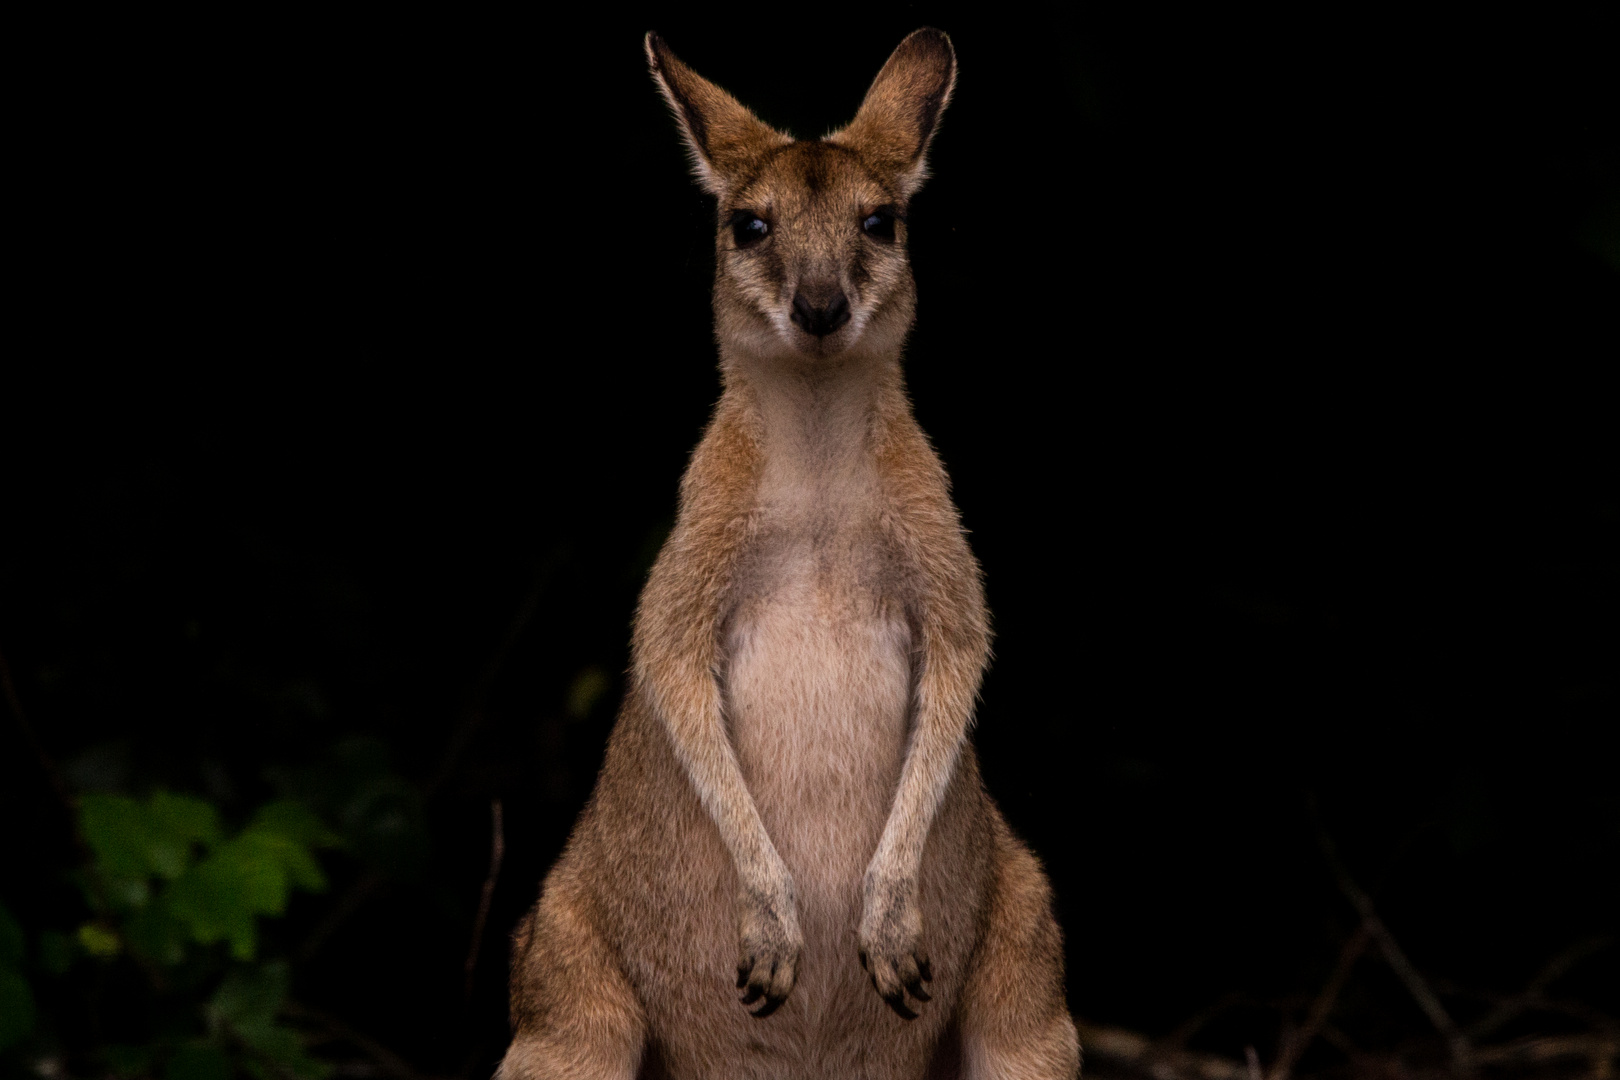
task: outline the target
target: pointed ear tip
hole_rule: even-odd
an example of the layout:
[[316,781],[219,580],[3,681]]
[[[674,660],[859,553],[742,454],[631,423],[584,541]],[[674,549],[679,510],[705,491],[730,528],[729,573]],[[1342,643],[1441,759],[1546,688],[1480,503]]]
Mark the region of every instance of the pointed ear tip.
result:
[[664,54],[668,52],[668,46],[656,30],[649,30],[644,37],[644,50],[650,65],[655,72],[661,68]]
[[934,27],[925,26],[914,31],[907,36],[905,43],[932,48],[933,50],[942,52],[954,60],[954,47],[949,35],[944,31]]

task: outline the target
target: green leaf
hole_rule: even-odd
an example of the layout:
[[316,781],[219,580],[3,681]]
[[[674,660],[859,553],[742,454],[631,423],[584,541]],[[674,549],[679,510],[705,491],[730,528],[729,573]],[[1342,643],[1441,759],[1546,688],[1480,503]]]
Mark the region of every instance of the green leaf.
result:
[[308,821],[284,811],[262,817],[236,838],[218,844],[206,859],[174,882],[165,895],[165,905],[199,943],[206,944],[228,939],[234,957],[249,961],[256,953],[255,915],[283,915],[291,889],[295,886],[310,891],[323,891],[327,883],[313,855],[304,844],[281,833],[282,826],[307,836],[318,835]]
[[221,850],[220,868],[233,874],[241,892],[241,901],[250,912],[275,916],[283,914],[291,887],[281,849],[288,843],[280,838],[245,832]]
[[217,810],[209,803],[194,797],[159,791],[150,798],[149,807],[153,823],[168,835],[200,843],[210,847],[219,842],[221,831]]
[[341,845],[341,838],[331,831],[313,811],[295,800],[285,799],[268,803],[258,811],[249,825],[248,830],[278,835],[306,847],[333,847]]
[[253,859],[277,865],[292,884],[307,891],[322,892],[328,884],[313,854],[303,845],[277,834],[248,830],[237,841]]
[[[232,955],[241,960],[251,960],[256,952],[255,910],[263,910],[262,902],[255,908],[254,868],[246,864],[233,841],[219,846],[208,859],[174,882],[165,893],[165,904],[174,917],[185,925],[193,940],[204,945],[229,940]],[[257,891],[265,891],[261,882]]]
[[195,798],[158,791],[144,805],[126,797],[91,793],[80,799],[80,826],[96,857],[113,899],[138,907],[145,902],[145,895],[131,892],[126,884],[153,876],[172,880],[182,875],[192,861],[193,844],[211,847],[219,842],[221,832],[217,813],[209,803]]
[[297,1033],[285,1027],[271,1025],[257,1032],[240,1032],[243,1041],[272,1061],[281,1073],[289,1074],[298,1080],[323,1080],[331,1074],[332,1066],[308,1056]]
[[3,903],[0,903],[0,967],[9,966],[20,966],[24,955],[25,942],[22,929]]
[[120,878],[144,878],[148,870],[146,855],[148,840],[145,810],[131,798],[102,794],[85,794],[80,801],[80,825],[86,840],[94,852],[104,875]]
[[228,1032],[265,1060],[249,1059],[245,1064],[254,1075],[267,1078],[290,1075],[301,1080],[322,1080],[331,1072],[328,1066],[308,1056],[297,1033],[275,1022],[289,990],[290,972],[286,963],[278,962],[231,971],[206,1009],[211,1028]]
[[170,1059],[164,1071],[164,1080],[231,1080],[232,1070],[229,1058],[222,1048],[208,1043],[193,1043],[179,1049]]
[[79,929],[77,936],[80,945],[90,955],[105,958],[116,956],[122,949],[122,943],[117,934],[94,922],[83,924]]
[[128,911],[144,907],[150,899],[151,891],[147,881],[143,878],[106,878],[104,882],[105,888],[103,894],[118,909]]
[[276,1067],[273,1072],[292,1076],[301,1080],[324,1080],[331,1072],[330,1066],[309,1056],[305,1051],[301,1038],[294,1030],[272,1023],[237,1026],[235,1030],[238,1037],[253,1050],[264,1056]]
[[194,843],[209,847],[218,844],[221,834],[218,816],[213,806],[199,799],[159,791],[152,796],[147,807],[147,863],[157,875],[171,880],[183,873],[191,859],[191,848]]
[[283,788],[317,810],[338,829],[349,851],[391,876],[406,878],[417,876],[425,866],[430,849],[419,791],[389,769],[387,747],[378,740],[358,739],[344,742],[332,750],[325,761],[299,773],[282,777]]
[[30,988],[19,972],[8,968],[0,968],[0,1050],[4,1050],[18,1043],[32,1031],[35,1023],[35,1008]]

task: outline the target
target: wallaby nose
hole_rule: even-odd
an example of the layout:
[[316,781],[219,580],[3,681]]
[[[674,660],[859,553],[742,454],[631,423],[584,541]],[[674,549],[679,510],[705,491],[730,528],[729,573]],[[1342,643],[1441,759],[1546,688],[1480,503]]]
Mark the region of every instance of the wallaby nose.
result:
[[832,333],[850,319],[849,301],[842,289],[837,289],[824,305],[818,307],[810,301],[802,291],[796,291],[792,304],[791,320],[806,332],[818,337],[822,337]]

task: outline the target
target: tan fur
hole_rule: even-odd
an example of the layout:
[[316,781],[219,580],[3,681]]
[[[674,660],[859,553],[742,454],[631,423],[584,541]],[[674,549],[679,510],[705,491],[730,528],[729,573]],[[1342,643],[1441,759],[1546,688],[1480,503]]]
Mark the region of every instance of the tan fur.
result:
[[[512,982],[513,1043],[498,1074],[506,1078],[738,1078],[1050,1080],[1078,1075],[1079,1048],[1064,1004],[1061,939],[1044,876],[983,789],[967,732],[990,644],[979,567],[966,543],[941,464],[912,416],[898,361],[914,312],[914,287],[905,254],[904,208],[926,175],[926,149],[955,82],[955,58],[945,34],[926,29],[907,37],[880,73],[853,123],[828,139],[798,143],[767,127],[648,35],[648,60],[688,142],[700,182],[720,200],[715,306],[725,392],[682,481],[679,517],[642,594],[633,637],[633,678],[592,799],[514,943]],[[793,318],[796,299],[828,312],[847,299],[847,321],[811,332]],[[770,223],[764,241],[734,239],[734,214]],[[892,239],[861,224],[884,207],[895,214]]]

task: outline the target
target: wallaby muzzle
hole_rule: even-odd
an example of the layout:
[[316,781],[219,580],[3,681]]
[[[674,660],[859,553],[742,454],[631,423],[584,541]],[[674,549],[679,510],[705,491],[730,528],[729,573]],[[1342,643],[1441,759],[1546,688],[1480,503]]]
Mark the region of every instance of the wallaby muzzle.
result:
[[832,333],[850,320],[850,304],[842,288],[834,285],[829,296],[824,289],[802,288],[795,293],[792,304],[791,321],[801,329],[816,337],[824,337]]

